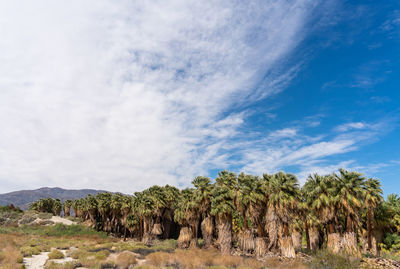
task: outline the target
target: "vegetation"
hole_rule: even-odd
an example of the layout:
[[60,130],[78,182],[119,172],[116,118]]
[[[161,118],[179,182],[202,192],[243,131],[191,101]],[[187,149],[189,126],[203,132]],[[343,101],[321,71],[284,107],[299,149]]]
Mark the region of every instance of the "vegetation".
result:
[[[268,252],[276,252],[286,257],[295,258],[295,249],[307,248],[310,252],[326,248],[331,252],[358,255],[362,250],[377,255],[380,247],[395,252],[399,247],[398,233],[400,228],[400,199],[395,195],[389,195],[388,200],[383,200],[380,182],[376,179],[367,179],[360,173],[340,169],[338,173],[327,175],[312,174],[301,189],[294,175],[282,172],[274,174],[265,174],[261,177],[222,171],[214,181],[206,177],[197,177],[192,181],[193,187],[181,190],[171,186],[153,186],[132,196],[120,194],[100,193],[95,196],[89,195],[85,198],[65,202],[62,207],[66,216],[73,209],[75,216],[83,219],[90,226],[100,231],[119,236],[136,238],[147,245],[158,239],[178,239],[178,248],[198,247],[198,239],[201,238],[205,249],[213,245],[225,254],[230,253],[233,246],[237,246],[240,251],[262,257]],[[54,208],[57,200],[42,199],[32,204],[32,208],[59,213]],[[302,246],[303,235],[305,239]]]
[[62,204],[60,200],[59,199],[47,198],[43,198],[30,204],[29,208],[30,210],[34,210],[39,212],[52,213],[55,215],[60,215],[60,213],[62,209]]
[[[326,175],[312,174],[301,188],[295,176],[287,173],[265,174],[261,177],[242,173],[238,175],[227,171],[220,172],[215,180],[205,177],[196,177],[192,182],[192,187],[181,190],[171,186],[154,186],[130,196],[117,193],[101,193],[72,201],[61,202],[55,199],[42,199],[31,204],[30,211],[22,213],[13,207],[0,208],[0,214],[19,215],[17,225],[0,226],[0,237],[30,238],[35,240],[23,240],[23,244],[15,243],[5,246],[16,253],[16,258],[40,253],[54,248],[79,247],[66,254],[77,260],[65,266],[73,268],[79,264],[89,268],[117,264],[135,264],[140,268],[172,267],[187,268],[259,268],[284,266],[286,268],[303,266],[309,258],[307,268],[351,268],[367,266],[364,261],[377,255],[399,261],[400,239],[400,198],[396,195],[390,195],[384,201],[379,179],[366,179],[361,173],[340,169],[338,173]],[[83,224],[66,226],[61,224],[46,226],[35,225],[31,220],[41,215],[45,219],[54,214],[59,215],[63,213],[68,218],[81,219]],[[262,258],[264,262],[260,263],[255,260],[227,255],[233,253]],[[275,253],[290,259],[274,261],[267,253]],[[67,268],[56,264],[48,263],[46,268]],[[146,264],[137,264],[145,256]],[[127,237],[135,239],[126,241]]]
[[56,250],[51,251],[48,255],[49,259],[60,259],[64,258],[64,254],[60,251],[56,249]]

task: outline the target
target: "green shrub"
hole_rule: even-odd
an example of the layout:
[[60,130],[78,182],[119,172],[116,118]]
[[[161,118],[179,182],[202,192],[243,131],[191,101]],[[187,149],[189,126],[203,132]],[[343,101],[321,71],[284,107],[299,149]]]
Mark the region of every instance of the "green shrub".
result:
[[400,250],[400,235],[396,233],[390,234],[392,233],[386,233],[383,241],[385,245],[384,248],[397,251],[395,250]]
[[29,257],[33,255],[37,255],[41,253],[41,250],[39,246],[33,246],[35,247],[27,246],[24,247],[23,246],[20,250],[24,257],[28,256]]
[[63,252],[62,252],[58,250],[55,250],[51,251],[48,255],[49,259],[60,259],[64,258],[64,256]]

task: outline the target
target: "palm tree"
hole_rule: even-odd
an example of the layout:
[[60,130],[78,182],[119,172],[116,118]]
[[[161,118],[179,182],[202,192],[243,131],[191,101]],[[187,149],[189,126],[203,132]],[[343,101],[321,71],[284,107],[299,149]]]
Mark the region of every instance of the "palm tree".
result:
[[[243,225],[239,234],[239,246],[243,251],[248,252],[252,252],[255,248],[255,240],[253,232],[250,228],[252,228],[255,224],[254,220],[257,219],[257,216],[251,217],[258,202],[264,199],[264,197],[259,188],[260,184],[259,183],[258,177],[241,173],[237,179],[237,185],[235,197],[235,206],[239,213]],[[249,228],[249,221],[251,226]]]
[[88,194],[88,195],[83,201],[83,207],[86,213],[90,220],[91,224],[91,226],[96,228],[97,226],[96,217],[98,210],[98,202],[96,198],[90,194]]
[[111,209],[111,204],[112,194],[108,192],[103,192],[105,193],[98,193],[96,196],[98,211],[101,217],[103,231],[105,231],[108,233],[112,232],[111,231],[111,213],[110,215]]
[[[270,239],[273,241],[279,239],[280,253],[286,257],[295,257],[295,252],[292,239],[290,234],[289,225],[297,209],[299,202],[299,189],[297,179],[294,175],[280,172],[272,176],[264,175],[266,187],[269,191],[268,201],[269,205],[268,210],[268,222],[276,227],[270,227],[268,232],[272,235]],[[282,229],[282,233],[277,239],[275,232],[270,229],[271,228],[277,228],[277,227]],[[270,246],[277,245],[277,242],[270,242]]]
[[183,190],[180,194],[178,204],[174,214],[174,218],[177,223],[182,226],[178,240],[178,247],[183,248],[187,248],[190,246],[197,247],[197,232],[198,224],[200,217],[199,206],[195,199],[194,194],[194,189],[188,188]]
[[382,200],[382,191],[380,181],[376,179],[369,178],[364,184],[364,193],[365,205],[367,209],[367,238],[368,246],[367,250],[370,251],[372,247],[371,232],[372,234],[372,222],[373,214],[375,209]]
[[[127,232],[128,226],[128,217],[132,212],[132,203],[133,201],[131,196],[124,195],[122,198],[121,205],[121,211],[122,217],[121,222],[124,228],[124,242],[126,239]],[[130,224],[132,224],[133,220],[133,218],[131,218],[131,220]]]
[[226,171],[222,171],[216,179],[215,187],[213,189],[211,199],[211,215],[216,216],[216,221],[218,233],[218,244],[222,253],[225,254],[229,254],[231,249],[232,239],[232,216],[235,210],[235,204],[234,200],[235,194],[235,187],[237,184],[237,179],[236,174]]
[[117,194],[113,194],[111,198],[110,206],[111,212],[110,210],[111,216],[111,226],[114,233],[119,233],[119,226],[120,228],[119,221],[121,220],[122,216],[121,208],[122,208],[123,199],[123,195],[119,193],[115,193]]
[[[340,249],[340,234],[336,232],[335,221],[337,217],[337,208],[336,193],[335,180],[333,175],[321,176],[317,174],[309,176],[303,188],[304,195],[305,193],[307,206],[320,222],[326,226],[326,230],[328,234],[328,239],[327,248],[333,252],[338,252]],[[310,239],[310,248],[314,245]],[[318,238],[315,234],[313,237],[316,239]],[[309,220],[313,220],[313,218],[309,218]],[[317,224],[315,221],[312,222]]]
[[[164,192],[165,201],[166,205],[163,209],[161,217],[162,217],[163,235],[162,237],[165,239],[170,238],[172,230],[175,226],[175,224],[173,220],[174,218],[174,210],[176,209],[180,192],[181,191],[177,188],[169,185],[163,186]],[[197,232],[196,234],[196,239],[197,237]]]
[[72,200],[65,200],[63,204],[64,216],[70,216],[70,211],[72,204]]
[[206,177],[198,176],[192,182],[195,188],[194,191],[194,198],[198,206],[199,210],[200,217],[203,219],[201,223],[201,230],[203,238],[205,242],[206,249],[212,245],[214,226],[214,221],[213,217],[210,212],[211,210],[211,197],[213,186],[210,179]]
[[357,247],[357,240],[355,230],[359,225],[360,221],[358,216],[360,211],[362,207],[363,190],[363,186],[365,178],[360,173],[354,172],[350,172],[343,169],[339,170],[340,175],[335,175],[337,182],[336,186],[337,190],[336,196],[335,198],[338,202],[339,208],[343,213],[345,217],[345,223],[346,229],[342,241],[342,245],[345,251],[352,254],[358,252]]

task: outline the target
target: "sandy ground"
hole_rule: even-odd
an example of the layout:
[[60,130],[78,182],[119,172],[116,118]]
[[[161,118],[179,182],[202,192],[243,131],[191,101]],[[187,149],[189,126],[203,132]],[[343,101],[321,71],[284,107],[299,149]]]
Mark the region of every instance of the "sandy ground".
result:
[[[32,257],[28,257],[23,259],[23,265],[24,263],[26,269],[43,269],[48,259],[48,256],[49,252],[44,252],[38,255],[32,255]],[[50,260],[56,263],[60,264],[76,260],[70,257],[66,257],[62,259],[56,259]],[[65,256],[67,251],[65,250],[60,250]]]
[[49,219],[55,223],[61,223],[65,225],[69,225],[76,224],[76,223],[70,220],[62,218],[62,217],[57,216],[53,216],[51,217],[53,218]]
[[46,262],[48,258],[48,253],[50,252],[44,252],[38,255],[32,255],[32,257],[28,257],[23,259],[23,263],[24,263],[26,269],[43,269]]

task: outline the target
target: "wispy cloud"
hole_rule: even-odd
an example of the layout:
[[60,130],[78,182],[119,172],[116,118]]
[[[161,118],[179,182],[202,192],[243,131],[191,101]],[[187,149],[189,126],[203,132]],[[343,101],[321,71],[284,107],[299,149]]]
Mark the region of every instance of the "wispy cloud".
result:
[[364,129],[368,127],[368,124],[366,124],[362,122],[349,122],[351,123],[346,123],[338,126],[335,128],[336,130],[341,132],[345,132],[349,130],[356,129]]
[[[364,166],[359,165],[355,160],[341,161],[336,162],[331,160],[333,157],[342,155],[346,153],[358,150],[362,145],[370,143],[378,139],[380,135],[384,135],[379,130],[387,130],[391,124],[391,119],[382,119],[378,122],[373,122],[369,123],[361,122],[353,122],[341,124],[330,131],[315,133],[311,136],[305,134],[309,127],[306,123],[301,127],[296,124],[296,133],[290,131],[290,127],[273,132],[268,136],[255,142],[250,145],[240,145],[237,150],[243,154],[241,169],[249,173],[263,174],[264,172],[273,173],[286,168],[297,175],[303,184],[308,174],[316,172],[324,174],[333,172],[339,168],[355,169],[362,170],[366,172],[374,172],[385,166],[381,165],[373,165],[368,169]],[[310,117],[306,117],[304,121],[305,122]],[[375,166],[375,170],[369,169]],[[285,134],[294,134],[292,135],[283,135]],[[283,134],[278,136],[275,134]]]
[[155,184],[186,184],[193,175],[204,173],[213,168],[226,168],[231,157],[225,149],[239,136],[239,130],[246,118],[246,113],[229,113],[232,106],[270,96],[282,90],[299,69],[299,65],[287,66],[287,58],[307,33],[305,26],[316,4],[309,1],[257,1],[250,3],[219,1],[206,2],[177,0],[156,2],[94,1],[71,1],[61,4],[55,1],[23,2],[8,1],[0,3],[0,71],[2,75],[0,79],[0,179],[3,183],[0,192],[21,186],[36,187],[44,185],[68,187],[92,187],[129,192]]

